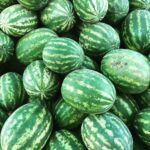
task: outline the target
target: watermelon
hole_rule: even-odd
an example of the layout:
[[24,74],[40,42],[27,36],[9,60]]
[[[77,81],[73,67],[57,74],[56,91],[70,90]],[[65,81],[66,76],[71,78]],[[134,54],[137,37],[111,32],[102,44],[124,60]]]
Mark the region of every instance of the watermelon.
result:
[[0,12],[4,9],[16,3],[16,0],[0,0]]
[[43,1],[39,0],[18,0],[19,3],[24,7],[30,10],[35,10],[33,11],[37,10],[36,11],[43,8],[44,7],[48,4],[49,0],[41,0]]
[[139,109],[139,108],[136,102],[132,96],[126,94],[120,93],[118,93],[117,96],[116,100],[111,110],[111,112],[120,118],[126,125],[131,126],[135,116],[138,113]]
[[150,114],[150,108],[146,108],[144,109],[136,115],[134,122],[134,126],[135,130],[139,137],[146,145],[150,146],[150,126],[149,128],[150,120],[149,118]]
[[90,23],[95,23],[103,19],[105,16],[107,12],[108,8],[108,0],[87,0],[89,1],[85,0],[73,0],[73,2],[74,8],[77,14],[82,21]]
[[0,107],[1,107],[6,110],[9,111],[16,109],[18,107],[24,103],[25,93],[24,86],[23,88],[22,78],[20,74],[13,72],[8,72],[4,74],[0,77]]
[[82,122],[86,115],[83,113],[79,111],[70,105],[66,103],[63,99],[64,98],[60,98],[56,105],[55,105],[53,113],[54,115],[53,114],[54,118],[54,121],[59,128],[66,129],[72,129],[78,127]]
[[21,150],[25,149],[32,150],[40,150],[43,148],[47,141],[51,133],[52,129],[52,117],[51,115],[46,108],[41,105],[37,103],[27,103],[29,104],[24,105],[13,112],[9,118],[8,118],[3,127],[1,133],[1,145],[3,150]]
[[37,27],[38,21],[37,17],[35,13],[24,8],[19,4],[15,4],[17,5],[13,5],[9,7],[8,7],[1,12],[0,17],[0,29],[7,34],[15,37],[19,37],[24,35],[28,32],[32,30]]
[[120,39],[118,34],[110,25],[103,23],[98,23],[94,24],[87,24],[83,25],[81,29],[82,29],[80,34],[79,41],[84,50],[87,55],[94,56],[104,55],[106,53],[112,50],[120,47]]
[[124,20],[125,15],[126,17],[129,11],[129,0],[108,0],[108,10],[107,14],[105,18],[107,21],[108,22],[112,24],[116,24],[120,23],[120,20],[121,22],[123,18]]
[[52,38],[57,37],[56,33],[51,30],[47,28],[38,28],[28,33],[20,39],[19,40],[17,44],[16,50],[16,54],[18,61],[24,64],[28,64],[36,60],[42,59],[42,52],[46,43]]
[[134,10],[128,15],[123,24],[122,29],[122,37],[126,47],[127,48],[138,51],[143,52],[149,51],[150,47],[150,32],[149,28],[150,24],[150,12],[147,10]]
[[0,108],[0,132],[4,124],[8,117],[8,115],[4,110]]
[[145,9],[150,10],[150,0],[129,0],[130,4],[130,8],[131,10],[138,9]]
[[80,140],[73,135],[70,131],[66,130],[62,129],[64,130],[55,131],[51,138],[50,139],[50,140],[46,149],[47,150],[84,150],[84,146]]
[[115,83],[118,88],[122,91],[126,93],[135,94],[141,93],[147,89],[149,85],[150,81],[150,66],[147,58],[143,55],[138,52],[127,49],[116,49],[106,54],[103,58],[101,64],[101,70],[105,76],[106,76]]
[[47,27],[57,32],[57,33],[66,32],[71,29],[74,26],[75,22],[75,18],[72,3],[68,0],[52,0],[48,5],[41,13],[41,17],[40,17],[43,24]]
[[61,91],[63,99],[69,104],[80,111],[87,113],[103,113],[109,110],[113,105],[116,98],[116,92],[114,87],[110,80],[101,74],[95,71],[87,69],[80,69],[72,72],[66,76],[62,84]]
[[43,52],[43,60],[46,66],[51,70],[57,73],[67,73],[72,71],[82,66],[82,64],[84,60],[84,53],[81,46],[78,43],[71,39],[67,38],[52,38],[54,39],[50,39],[49,41],[45,46]]
[[29,96],[34,97],[40,98],[42,100],[48,99],[52,98],[56,94],[59,89],[59,80],[57,75],[51,71],[47,69],[42,60],[37,60],[28,65],[25,70],[23,74],[23,82],[25,89],[27,92]]
[[8,61],[9,61],[13,54],[14,50],[14,43],[12,39],[7,35],[1,31],[0,32],[0,64],[2,64]]
[[133,141],[132,136],[129,130],[125,124],[116,116],[108,112],[101,115],[91,115],[89,116],[83,121],[81,129],[81,133],[83,141],[85,144],[88,150],[113,150],[111,149],[118,150],[133,150]]

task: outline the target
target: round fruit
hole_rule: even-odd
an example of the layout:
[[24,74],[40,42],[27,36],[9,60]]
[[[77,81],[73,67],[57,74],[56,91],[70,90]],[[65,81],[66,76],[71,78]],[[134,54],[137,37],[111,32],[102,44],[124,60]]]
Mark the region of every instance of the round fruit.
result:
[[131,10],[138,9],[145,9],[150,10],[150,0],[129,0],[130,4],[130,8]]

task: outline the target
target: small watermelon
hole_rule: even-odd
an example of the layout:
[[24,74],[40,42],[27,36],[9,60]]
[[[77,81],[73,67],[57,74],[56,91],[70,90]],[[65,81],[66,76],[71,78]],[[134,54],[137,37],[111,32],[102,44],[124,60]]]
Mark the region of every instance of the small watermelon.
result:
[[130,4],[130,8],[131,10],[138,9],[145,9],[150,10],[150,0],[129,0]]

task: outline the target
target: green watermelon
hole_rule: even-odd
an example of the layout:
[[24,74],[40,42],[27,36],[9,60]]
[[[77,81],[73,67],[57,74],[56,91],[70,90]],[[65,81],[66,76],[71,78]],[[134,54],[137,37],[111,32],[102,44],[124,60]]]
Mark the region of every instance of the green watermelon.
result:
[[139,108],[136,102],[132,96],[121,93],[118,93],[117,96],[116,100],[111,110],[110,111],[117,116],[126,124],[129,126],[133,125],[132,124],[132,122],[136,114],[138,113],[139,109]]
[[46,149],[47,150],[85,150],[84,147],[84,146],[81,141],[77,138],[69,131],[62,129],[64,130],[55,131],[51,138],[50,139],[50,140]]
[[41,9],[47,5],[49,1],[50,0],[18,0],[19,3],[24,7],[30,10],[37,10]]
[[78,43],[71,39],[67,38],[52,38],[54,39],[50,39],[48,43],[45,46],[43,52],[43,60],[46,66],[51,70],[57,73],[67,73],[76,69],[82,66],[82,64],[84,60],[84,53],[81,46]]
[[113,29],[110,25],[103,23],[97,23],[95,24],[86,24],[82,26],[80,35],[79,40],[80,43],[84,50],[87,55],[93,56],[97,56],[102,55],[112,50],[120,47],[120,39],[118,34],[115,29]]
[[4,9],[16,3],[16,0],[0,0],[0,12]]
[[77,109],[86,113],[103,113],[109,110],[112,106],[113,105],[116,98],[116,92],[114,87],[110,80],[101,74],[95,71],[87,69],[80,69],[72,72],[66,76],[62,84],[61,91],[63,99],[69,104],[73,107]]
[[65,32],[69,30],[73,27],[75,22],[75,18],[72,3],[68,0],[51,0],[47,7],[41,12],[41,17],[40,17],[43,24],[47,27],[57,32],[58,33]]
[[57,37],[56,33],[51,30],[47,28],[38,28],[28,33],[20,39],[19,40],[16,49],[16,54],[17,58],[20,62],[24,64],[28,64],[36,60],[41,59],[42,59],[42,52],[46,43],[52,38],[55,37]]
[[42,60],[37,60],[28,65],[25,70],[23,74],[23,82],[25,89],[27,92],[29,96],[34,97],[41,98],[41,100],[48,99],[52,98],[57,92],[59,89],[59,80],[57,75],[51,71],[47,69]]
[[150,122],[150,118],[149,120],[150,116],[150,108],[146,108],[144,109],[140,112],[139,113],[135,118],[134,122],[134,126],[135,130],[139,137],[146,145],[150,146],[150,126],[149,128]]
[[1,133],[1,145],[3,150],[24,150],[22,149],[29,150],[40,150],[43,148],[47,141],[51,133],[52,129],[52,117],[51,115],[46,108],[39,104],[33,103],[29,103],[25,105],[24,105],[13,112],[9,118],[8,118],[3,127]]
[[150,47],[150,32],[149,28],[150,24],[150,12],[147,10],[134,10],[128,15],[123,24],[122,29],[122,37],[126,47],[127,48],[134,50],[136,50],[142,52],[149,51]]
[[85,144],[88,150],[129,150],[133,150],[133,141],[132,136],[128,128],[127,127],[119,118],[112,114],[107,112],[101,115],[91,115],[89,116],[83,121],[81,129],[81,133],[83,141]]
[[127,49],[116,49],[106,54],[103,58],[101,64],[101,70],[105,76],[106,76],[115,83],[118,88],[122,91],[126,93],[135,94],[141,93],[147,89],[149,85],[150,81],[150,66],[147,58],[143,55],[138,52]]
[[145,9],[150,10],[150,0],[129,0],[130,4],[130,8],[131,10],[138,9]]
[[0,132],[4,124],[8,117],[8,115],[4,110],[0,108]]
[[70,105],[66,103],[63,99],[64,98],[60,98],[56,105],[55,105],[53,113],[54,115],[53,114],[54,118],[54,121],[59,128],[68,129],[72,129],[78,127],[82,122],[86,115],[83,113],[79,111]]
[[73,2],[74,8],[77,14],[82,21],[91,23],[95,23],[103,19],[105,16],[107,12],[108,8],[108,0],[73,0]]
[[13,72],[9,72],[4,74],[0,77],[0,106],[4,109],[8,111],[14,110],[15,109],[24,103],[25,93],[24,87],[23,86],[21,74],[20,76],[18,73]]
[[125,16],[127,16],[127,15],[129,11],[129,0],[108,0],[108,10],[107,14],[105,18],[107,21],[108,22],[112,24],[116,24],[120,23]]
[[13,5],[9,7],[8,7],[1,12],[0,17],[0,29],[7,34],[15,37],[19,37],[24,35],[28,32],[32,30],[37,27],[38,21],[37,17],[35,13],[28,10],[24,8],[19,4],[15,4],[17,5]]
[[8,61],[9,61],[13,54],[14,50],[14,43],[12,39],[7,35],[1,31],[0,32],[0,64],[2,64]]

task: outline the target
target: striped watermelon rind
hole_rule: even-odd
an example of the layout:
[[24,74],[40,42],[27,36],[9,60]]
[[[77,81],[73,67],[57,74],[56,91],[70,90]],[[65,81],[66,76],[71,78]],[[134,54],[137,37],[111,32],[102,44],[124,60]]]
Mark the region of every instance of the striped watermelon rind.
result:
[[132,10],[139,9],[143,9],[150,10],[150,0],[129,0],[130,4],[130,9]]
[[71,39],[67,38],[53,38],[55,39],[50,39],[48,43],[45,46],[43,52],[43,60],[45,64],[48,68],[54,72],[58,73],[62,73],[63,74],[68,73],[72,71],[81,67],[84,60],[84,53],[82,47],[75,41]]
[[58,33],[66,32],[70,30],[74,25],[75,23],[75,18],[72,3],[68,0],[52,0],[48,5],[41,13],[41,17],[40,17],[43,24],[47,27],[53,30]]
[[58,92],[59,88],[59,79],[57,75],[51,71],[47,69],[42,60],[37,60],[28,65],[25,70],[23,74],[23,81],[24,87],[28,95],[32,97],[36,97],[42,99],[40,100],[45,100],[50,99]]
[[[25,96],[25,92],[22,81],[22,78],[20,74],[13,72],[9,72],[4,74],[0,77],[0,106],[4,109],[8,111],[11,111],[15,109],[24,103]],[[17,92],[16,90],[17,88]]]
[[106,149],[113,149],[111,148],[118,150],[133,150],[133,141],[132,136],[129,130],[125,124],[116,116],[108,112],[101,115],[91,115],[86,118],[85,119],[82,124],[81,129],[81,133],[83,141],[87,148],[87,149],[92,150]]
[[73,2],[74,8],[77,14],[82,21],[90,23],[95,23],[102,20],[105,16],[107,12],[108,8],[108,0],[82,0],[83,1],[79,0],[73,0]]
[[0,12],[6,8],[16,3],[16,0],[0,0]]
[[111,82],[111,81],[101,74],[95,71],[87,69],[80,69],[72,72],[66,76],[62,84],[61,91],[62,96],[65,101],[73,107],[79,110],[80,111],[87,113],[103,113],[109,110],[113,105],[116,98],[116,92],[114,86]]
[[114,28],[109,25],[105,23],[99,23],[101,22],[94,24],[86,24],[82,25],[81,31],[80,34],[79,41],[86,54],[90,56],[98,56],[103,55],[108,52],[114,49],[116,49],[120,47],[120,38],[118,34]]
[[0,56],[0,63],[2,64],[10,60],[10,59],[13,55],[14,51],[14,41],[7,35],[1,31],[0,32],[0,49],[1,47]]
[[38,28],[28,33],[19,40],[17,44],[16,50],[16,54],[18,61],[24,64],[28,64],[36,60],[42,59],[42,52],[44,48],[44,47],[48,41],[52,38],[57,37],[56,33],[51,30],[47,28]]
[[147,58],[143,55],[138,52],[127,49],[116,49],[106,54],[103,58],[101,64],[101,69],[102,73],[115,83],[118,88],[125,93],[134,94],[142,93],[144,91],[149,87],[150,79],[150,66]]
[[[1,132],[1,143],[2,149],[8,150],[12,150],[31,149],[42,149],[46,143],[51,133],[52,129],[52,117],[51,115],[46,108],[39,104],[31,103],[29,103],[21,107],[14,111],[11,115],[7,120],[4,125]],[[11,127],[10,125],[11,123]]]
[[47,149],[45,150],[52,150],[50,149],[61,150],[84,150],[84,146],[79,139],[70,132],[71,131],[66,130],[62,129],[64,130],[55,131],[50,139],[50,141],[48,143]]
[[138,51],[143,52],[145,52],[149,50],[150,48],[150,32],[149,28],[150,24],[150,12],[147,10],[137,10],[139,9],[132,11],[126,18],[122,26],[122,37],[126,47],[127,48]]
[[0,29],[5,33],[12,36],[16,37],[20,37],[24,35],[37,27],[38,21],[38,19],[35,13],[26,9],[19,4],[15,4],[17,5],[13,5],[9,7],[8,7],[1,12],[0,17]]

